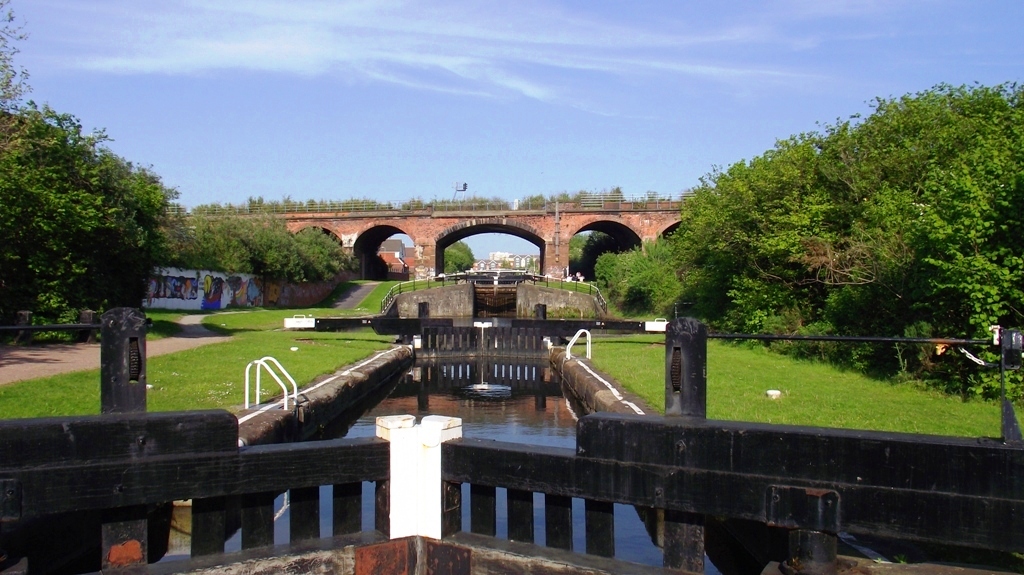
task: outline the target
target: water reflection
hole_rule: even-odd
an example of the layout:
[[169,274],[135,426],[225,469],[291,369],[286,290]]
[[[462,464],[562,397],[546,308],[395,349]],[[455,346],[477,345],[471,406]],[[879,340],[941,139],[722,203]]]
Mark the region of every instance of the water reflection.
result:
[[565,400],[557,374],[544,362],[530,362],[490,359],[475,361],[420,361],[396,383],[386,398],[370,408],[345,432],[344,437],[369,437],[375,435],[375,417],[384,415],[411,414],[420,417],[427,415],[444,415],[462,418],[465,437],[574,448],[576,415],[571,405]]

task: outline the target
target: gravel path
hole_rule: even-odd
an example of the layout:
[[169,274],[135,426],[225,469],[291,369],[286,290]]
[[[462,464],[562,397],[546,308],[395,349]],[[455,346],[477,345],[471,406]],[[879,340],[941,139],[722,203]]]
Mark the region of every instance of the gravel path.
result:
[[[50,376],[70,372],[95,369],[100,368],[100,344],[48,344],[35,346],[22,346],[0,345],[0,385],[24,380]],[[146,342],[147,358],[229,340],[229,336],[222,336],[206,329],[200,323],[204,315],[184,315],[178,322],[182,327],[181,331],[174,336]]]

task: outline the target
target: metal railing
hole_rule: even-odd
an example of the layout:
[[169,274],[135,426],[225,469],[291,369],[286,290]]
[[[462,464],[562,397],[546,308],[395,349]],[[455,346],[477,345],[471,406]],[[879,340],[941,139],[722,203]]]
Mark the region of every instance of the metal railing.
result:
[[567,200],[528,198],[512,201],[494,198],[468,198],[461,200],[418,200],[381,202],[372,200],[310,200],[306,202],[291,201],[254,203],[241,205],[225,204],[206,205],[189,208],[176,204],[170,205],[167,212],[178,215],[210,215],[215,216],[272,214],[394,212],[484,212],[531,211],[554,212],[556,203],[560,211],[587,210],[611,210],[620,211],[678,209],[688,194],[664,195],[627,196],[615,194],[581,194]]

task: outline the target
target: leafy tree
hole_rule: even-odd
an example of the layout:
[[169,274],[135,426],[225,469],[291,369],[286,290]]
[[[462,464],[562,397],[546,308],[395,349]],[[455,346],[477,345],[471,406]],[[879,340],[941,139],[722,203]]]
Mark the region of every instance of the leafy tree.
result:
[[227,273],[250,273],[266,279],[276,279],[297,282],[328,280],[344,269],[355,269],[355,261],[334,238],[312,227],[293,234],[289,233],[283,219],[273,215],[265,214],[250,216],[230,216],[222,217],[195,215],[176,221],[175,231],[167,234],[178,239],[162,263],[169,266],[220,271]]
[[[697,313],[723,330],[835,333],[858,335],[937,335],[984,338],[988,325],[1020,326],[1024,317],[1019,303],[1024,297],[1024,265],[1019,248],[1024,226],[1024,92],[1017,85],[958,87],[941,85],[927,91],[890,100],[877,99],[872,114],[825,126],[822,133],[802,134],[780,142],[762,156],[710,173],[683,205],[679,230],[671,241],[685,299],[695,301]],[[836,347],[829,359],[880,373],[904,372],[931,380],[947,390],[968,395],[992,396],[998,389],[995,377],[957,358],[920,353],[908,355],[887,346]],[[1010,383],[1021,394],[1019,374]]]
[[664,241],[646,243],[642,250],[638,248],[619,254],[607,252],[596,258],[595,271],[597,282],[604,287],[610,300],[626,313],[639,315],[648,313],[665,314],[670,311],[680,294],[681,287],[672,267],[664,263],[671,261],[670,246]]
[[114,155],[102,145],[106,138],[102,133],[86,135],[75,117],[31,104],[7,115],[2,127],[5,145],[0,151],[0,222],[0,288],[0,313],[8,322],[18,309],[32,310],[40,321],[76,321],[78,309],[140,305],[145,293],[146,281],[158,255],[165,250],[160,225],[167,206],[177,193],[163,186],[157,176]]
[[[16,111],[20,104],[22,98],[30,89],[26,82],[28,77],[28,72],[15,64],[14,58],[18,52],[16,42],[23,40],[27,37],[19,25],[15,24],[15,17],[13,12],[9,7],[9,0],[0,0],[0,112],[12,113]],[[5,119],[9,119],[8,114],[1,114]]]
[[475,262],[475,258],[470,247],[464,242],[458,241],[446,248],[444,254],[444,271],[446,274],[463,272],[471,269]]

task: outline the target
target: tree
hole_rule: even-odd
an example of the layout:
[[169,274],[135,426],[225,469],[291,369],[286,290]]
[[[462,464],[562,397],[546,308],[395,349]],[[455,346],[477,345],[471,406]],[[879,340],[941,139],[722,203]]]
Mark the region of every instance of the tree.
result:
[[30,89],[27,84],[28,73],[14,63],[14,58],[18,51],[16,42],[23,40],[27,37],[20,26],[15,24],[15,17],[13,12],[9,7],[9,0],[0,0],[0,112],[10,113],[17,110],[23,96]]
[[446,248],[444,254],[444,273],[448,274],[453,273],[458,273],[470,270],[475,262],[475,258],[469,246],[465,242],[459,241]]
[[[681,225],[671,241],[685,299],[697,302],[694,310],[720,330],[834,333],[854,335],[935,335],[985,338],[988,325],[1020,326],[1024,321],[1024,261],[1019,250],[1024,224],[1024,89],[1012,85],[959,87],[941,85],[922,93],[874,102],[874,113],[825,126],[822,133],[803,134],[782,141],[761,156],[709,174],[682,206]],[[886,375],[902,370],[964,395],[992,396],[999,389],[996,378],[961,359],[920,354],[911,361],[887,347],[865,345],[842,349],[828,359]],[[1010,389],[1021,395],[1020,375],[1013,375]]]
[[198,214],[175,221],[174,230],[167,235],[178,239],[161,264],[168,266],[235,273],[250,273],[265,279],[274,279],[295,282],[321,281],[333,278],[339,271],[355,269],[355,261],[334,238],[318,229],[308,228],[293,234],[289,232],[282,218],[269,214],[246,216],[209,216]]
[[41,110],[30,104],[9,115],[2,128],[6,145],[0,152],[0,222],[0,291],[0,315],[8,322],[17,310],[32,310],[40,321],[77,321],[77,310],[140,305],[145,293],[146,281],[158,255],[165,249],[160,225],[169,201],[175,197],[175,190],[164,187],[156,175],[118,157],[102,146],[106,138],[102,133],[84,134],[77,119],[44,106]]

